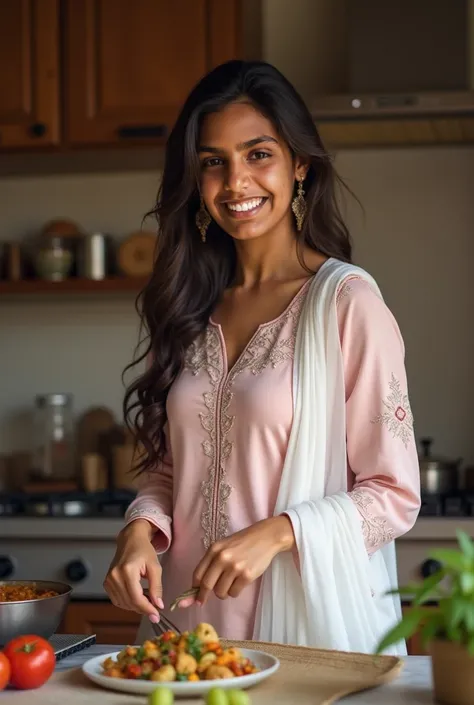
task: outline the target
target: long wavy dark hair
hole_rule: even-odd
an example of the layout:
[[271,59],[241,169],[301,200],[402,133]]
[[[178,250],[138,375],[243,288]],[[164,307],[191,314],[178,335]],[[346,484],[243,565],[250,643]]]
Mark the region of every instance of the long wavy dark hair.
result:
[[205,328],[209,318],[225,289],[232,284],[236,267],[236,252],[233,239],[213,221],[208,228],[206,244],[202,243],[194,220],[200,204],[198,184],[200,168],[197,149],[201,126],[206,115],[220,110],[230,103],[242,99],[247,100],[272,122],[277,132],[285,141],[294,157],[299,156],[310,166],[305,181],[307,209],[303,227],[298,234],[299,250],[305,245],[322,254],[348,262],[352,260],[350,236],[341,216],[336,199],[336,184],[339,179],[306,105],[292,85],[275,67],[264,62],[234,60],[217,67],[204,77],[190,93],[167,141],[164,170],[156,205],[148,215],[154,215],[158,223],[158,245],[153,274],[137,299],[137,307],[141,320],[142,339],[133,362],[126,366],[124,373],[147,358],[149,363],[145,371],[126,388],[123,406],[125,420],[141,450],[134,468],[138,471],[152,471],[163,461],[166,450],[165,424],[167,420],[166,401],[171,386],[182,368],[186,349]]

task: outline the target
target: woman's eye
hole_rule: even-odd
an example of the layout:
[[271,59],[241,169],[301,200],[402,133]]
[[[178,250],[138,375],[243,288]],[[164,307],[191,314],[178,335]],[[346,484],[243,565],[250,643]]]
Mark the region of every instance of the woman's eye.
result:
[[222,159],[221,159],[217,157],[212,157],[214,158],[209,158],[203,161],[203,167],[209,167],[220,166],[222,163]]
[[258,152],[253,152],[249,157],[253,160],[260,160],[268,158],[271,156],[269,153],[262,151],[256,151]]

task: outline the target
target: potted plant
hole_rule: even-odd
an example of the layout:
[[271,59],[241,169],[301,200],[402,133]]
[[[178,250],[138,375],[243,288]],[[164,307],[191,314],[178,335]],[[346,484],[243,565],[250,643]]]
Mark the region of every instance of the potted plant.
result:
[[[466,533],[457,530],[459,550],[440,548],[431,552],[429,557],[439,562],[441,568],[421,582],[405,586],[391,592],[411,598],[411,607],[402,618],[381,640],[376,651],[381,654],[388,646],[410,637],[419,630],[422,643],[429,651],[431,658],[435,700],[446,705],[474,705],[474,543]],[[436,601],[439,608],[431,610],[422,609],[427,601]]]

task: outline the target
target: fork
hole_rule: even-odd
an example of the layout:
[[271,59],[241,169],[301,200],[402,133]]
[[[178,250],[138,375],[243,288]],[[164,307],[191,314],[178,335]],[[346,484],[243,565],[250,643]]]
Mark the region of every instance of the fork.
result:
[[[158,623],[150,622],[153,629],[153,631],[156,636],[160,636],[167,631],[174,631],[177,635],[181,635],[181,631],[166,617],[160,612],[160,620]],[[143,592],[146,598],[151,602],[149,592],[146,587]]]
[[152,628],[156,636],[160,636],[167,631],[172,631],[176,633],[174,634],[180,635],[181,631],[166,617],[160,612],[160,621],[157,623],[151,622]]

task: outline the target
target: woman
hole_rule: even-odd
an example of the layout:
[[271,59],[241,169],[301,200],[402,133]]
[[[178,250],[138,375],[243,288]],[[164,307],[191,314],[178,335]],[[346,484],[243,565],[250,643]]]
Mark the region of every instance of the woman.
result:
[[[420,506],[418,465],[400,332],[372,277],[352,264],[350,238],[336,206],[334,169],[302,98],[277,70],[266,63],[233,61],[212,70],[190,94],[168,140],[162,184],[155,212],[159,223],[159,249],[154,272],[141,297],[142,318],[148,332],[147,369],[127,390],[124,409],[144,450],[141,460],[142,487],[129,509],[104,586],[115,605],[139,612],[156,622],[163,607],[192,586],[201,588],[196,599],[188,599],[172,617],[181,629],[193,628],[200,620],[212,623],[220,634],[236,639],[250,638],[371,652],[381,635],[398,618],[399,602],[383,595],[396,582],[394,540],[413,526]],[[149,580],[151,602],[142,595],[141,577]]]

